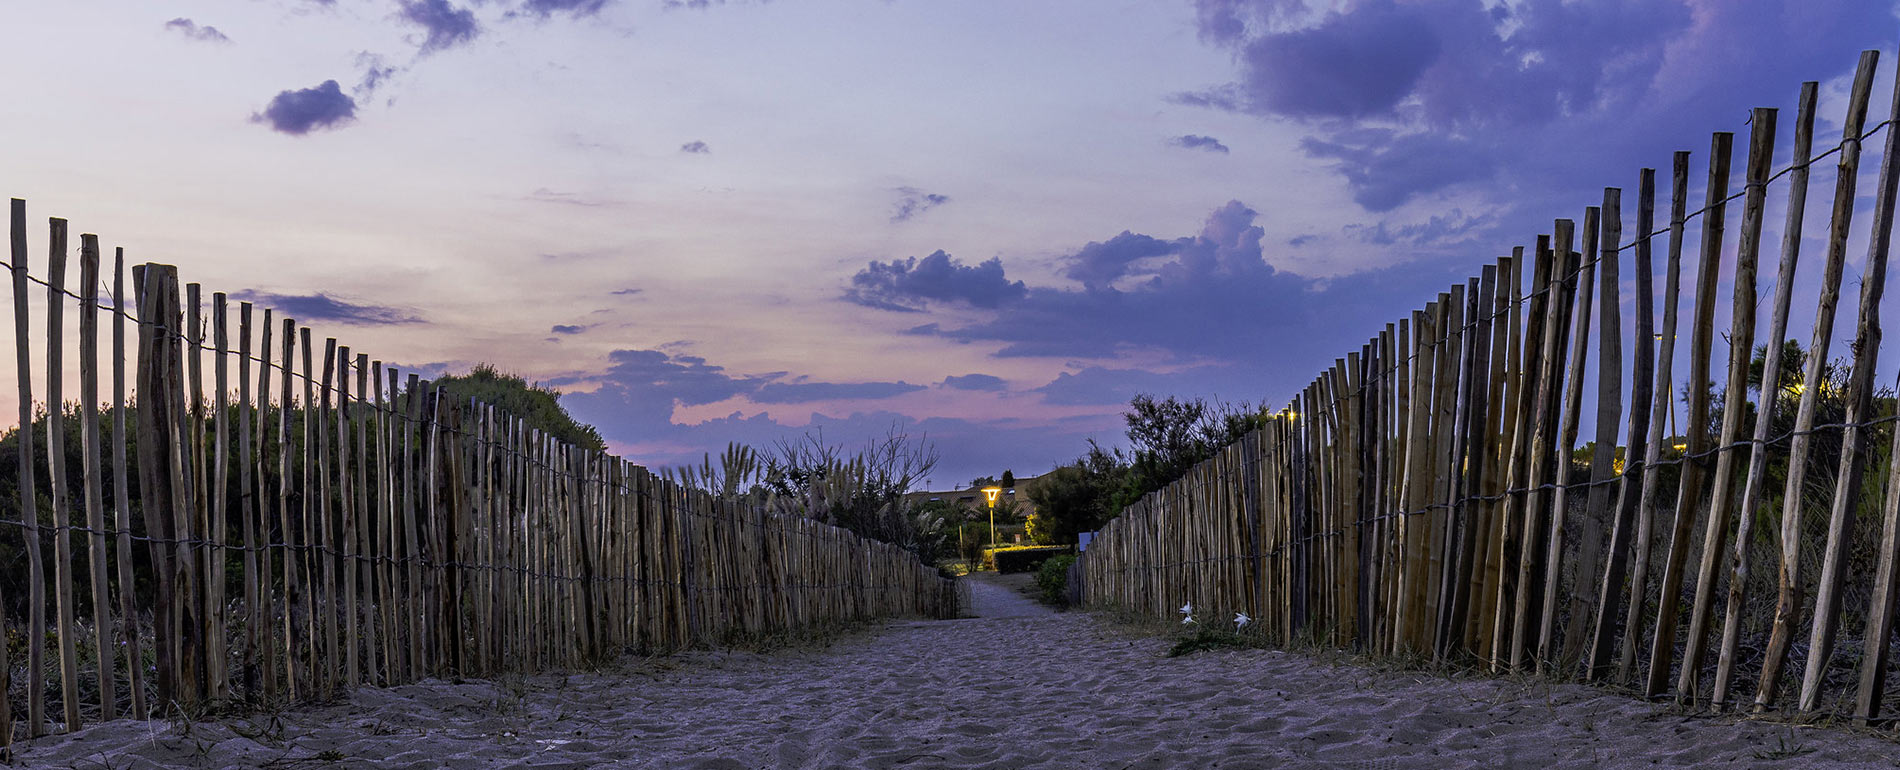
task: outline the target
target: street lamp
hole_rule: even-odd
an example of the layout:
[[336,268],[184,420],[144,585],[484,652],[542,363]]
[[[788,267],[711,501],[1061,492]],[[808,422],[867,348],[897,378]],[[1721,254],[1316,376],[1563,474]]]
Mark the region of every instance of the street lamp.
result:
[[996,546],[994,518],[994,511],[996,503],[1002,491],[1002,487],[993,486],[983,488],[982,491],[987,501],[989,512],[991,535],[991,544],[993,550]]

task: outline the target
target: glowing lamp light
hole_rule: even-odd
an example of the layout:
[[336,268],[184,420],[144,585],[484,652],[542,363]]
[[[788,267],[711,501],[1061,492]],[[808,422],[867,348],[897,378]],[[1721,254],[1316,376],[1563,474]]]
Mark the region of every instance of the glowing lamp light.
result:
[[996,545],[996,540],[994,518],[995,505],[1003,489],[998,486],[991,486],[981,489],[987,501],[990,516],[991,544],[993,550]]

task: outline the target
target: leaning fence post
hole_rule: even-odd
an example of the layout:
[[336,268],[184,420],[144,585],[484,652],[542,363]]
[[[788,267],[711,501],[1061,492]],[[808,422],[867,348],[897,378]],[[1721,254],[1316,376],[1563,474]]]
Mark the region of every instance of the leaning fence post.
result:
[[97,236],[86,234],[82,236],[79,331],[82,468],[89,562],[96,672],[101,721],[109,721],[117,717],[116,705],[114,653],[111,641],[111,606],[108,591],[107,542],[103,497],[101,438],[98,402],[98,296],[100,257]]
[[1714,334],[1714,310],[1719,298],[1718,285],[1733,134],[1718,131],[1712,141],[1689,364],[1687,413],[1683,425],[1687,438],[1670,543],[1666,557],[1644,693],[1648,698],[1660,695],[1666,685],[1674,657],[1677,632],[1676,619],[1695,513],[1707,482],[1707,467],[1712,449],[1706,428],[1710,412],[1709,360]]
[[50,222],[46,316],[48,329],[46,378],[48,407],[47,422],[47,455],[49,471],[49,492],[54,539],[56,604],[63,720],[63,732],[71,733],[79,725],[76,600],[72,570],[71,519],[68,500],[65,444],[63,382],[65,279],[67,271],[67,221],[53,217]]
[[37,493],[35,487],[36,471],[33,462],[33,403],[31,383],[30,318],[28,303],[28,254],[24,200],[13,199],[11,209],[11,245],[19,419],[19,491],[29,569],[28,630],[28,682],[27,737],[38,737],[44,733],[44,686],[43,675],[45,590],[39,524]]
[[[119,577],[120,631],[124,644],[133,719],[143,720],[147,717],[140,633],[136,618],[133,587],[130,497],[130,483],[128,479],[126,410],[128,401],[125,385],[125,324],[128,316],[123,249],[118,247],[115,251],[113,295],[114,313],[112,338],[113,354],[113,435],[114,507],[116,528],[116,570]],[[0,705],[0,734],[11,735],[5,720],[6,708]],[[0,649],[0,668],[6,665],[5,653]],[[0,687],[6,684],[5,674],[0,673]]]
[[[1846,434],[1843,440],[1843,458],[1853,460],[1847,453],[1850,445],[1857,451],[1867,429],[1857,424],[1871,415],[1873,381],[1881,337],[1879,307],[1884,290],[1900,176],[1900,137],[1893,127],[1900,118],[1900,80],[1896,82],[1881,166],[1868,255],[1864,268],[1861,317],[1854,345],[1856,356],[1849,396]],[[1900,547],[1900,508],[1886,514],[1882,541],[1879,574],[1866,631],[1870,646],[1864,660],[1855,716],[1870,721],[1877,714],[1883,693],[1894,614],[1896,547]],[[1811,646],[1808,674],[1812,675],[1825,665],[1829,647],[1817,636]],[[1859,478],[1845,478],[1850,468],[1858,472],[1860,462],[1843,463],[1843,482],[1836,491],[1858,500]],[[1808,677],[1804,677],[1802,701],[1804,711],[1812,708]],[[1826,582],[1833,572],[1824,566],[1822,591],[1831,593],[1839,584]],[[1825,605],[1830,623],[1839,604]],[[1817,598],[1817,630],[1824,606]]]

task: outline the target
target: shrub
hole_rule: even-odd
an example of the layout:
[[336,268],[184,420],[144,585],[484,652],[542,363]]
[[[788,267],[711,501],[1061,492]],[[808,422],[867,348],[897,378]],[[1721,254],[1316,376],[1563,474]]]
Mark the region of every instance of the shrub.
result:
[[1046,559],[1071,551],[1068,546],[1026,546],[999,548],[989,551],[989,557],[997,573],[1015,573],[1035,571]]
[[1041,600],[1045,603],[1058,606],[1065,606],[1068,602],[1067,577],[1068,570],[1077,560],[1079,556],[1072,554],[1063,554],[1048,558],[1037,571],[1036,581],[1042,592]]
[[472,400],[493,405],[524,420],[529,424],[567,443],[597,452],[606,451],[605,443],[593,426],[575,420],[559,402],[561,392],[556,389],[530,383],[520,376],[502,373],[491,364],[478,364],[466,375],[444,375],[433,383],[451,393],[454,400],[463,401]]

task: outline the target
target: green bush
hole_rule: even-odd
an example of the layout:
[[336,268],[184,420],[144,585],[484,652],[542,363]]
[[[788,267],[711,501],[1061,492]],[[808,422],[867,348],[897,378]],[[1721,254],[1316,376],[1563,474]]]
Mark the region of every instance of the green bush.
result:
[[1034,571],[1047,559],[1071,551],[1070,546],[1026,546],[999,548],[989,551],[989,557],[997,573],[1017,573]]
[[1042,592],[1041,600],[1045,603],[1058,606],[1065,606],[1068,602],[1067,577],[1068,570],[1077,560],[1079,556],[1072,554],[1064,554],[1051,557],[1043,562],[1037,573],[1036,581]]

